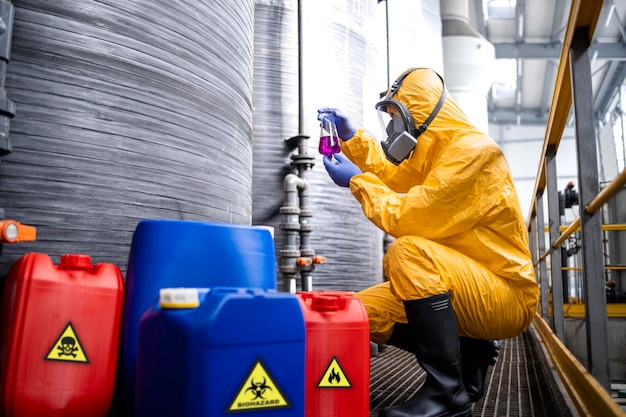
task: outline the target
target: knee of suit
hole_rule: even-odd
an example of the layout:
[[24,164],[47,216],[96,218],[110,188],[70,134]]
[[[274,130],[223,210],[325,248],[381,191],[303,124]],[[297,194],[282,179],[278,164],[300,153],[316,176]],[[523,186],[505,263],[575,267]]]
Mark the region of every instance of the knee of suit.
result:
[[368,316],[370,332],[370,339],[375,342],[381,344],[385,344],[393,332],[394,323],[401,322],[407,323],[403,305],[390,292],[388,282],[384,282],[368,288],[356,293],[356,297],[360,299],[366,309]]
[[416,236],[404,236],[396,239],[389,247],[384,257],[383,264],[385,273],[389,280],[391,292],[401,301],[420,299],[449,291],[449,284],[440,270],[440,258],[446,256],[440,245],[427,239]]

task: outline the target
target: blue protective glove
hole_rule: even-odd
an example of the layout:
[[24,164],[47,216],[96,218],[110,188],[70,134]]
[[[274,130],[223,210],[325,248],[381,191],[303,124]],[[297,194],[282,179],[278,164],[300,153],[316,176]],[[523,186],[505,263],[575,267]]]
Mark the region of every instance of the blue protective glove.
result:
[[341,154],[334,154],[335,162],[332,161],[332,156],[326,154],[323,159],[324,165],[332,180],[338,185],[344,187],[349,187],[350,179],[355,175],[361,174],[361,170],[343,155]]
[[353,137],[356,130],[352,124],[349,120],[347,116],[337,109],[329,107],[318,108],[318,114],[317,119],[320,121],[325,118],[330,119],[336,126],[338,135],[342,140],[346,141]]

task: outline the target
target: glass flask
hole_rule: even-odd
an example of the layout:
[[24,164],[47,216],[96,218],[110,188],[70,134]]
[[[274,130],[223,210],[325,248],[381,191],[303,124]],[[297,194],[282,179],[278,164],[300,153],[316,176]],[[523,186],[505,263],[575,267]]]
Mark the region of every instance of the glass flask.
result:
[[[320,138],[319,145],[318,149],[320,154],[327,155],[332,155],[341,151],[340,140],[338,136],[337,129],[335,124],[330,118],[324,117],[321,122]],[[330,114],[329,117],[332,117]]]

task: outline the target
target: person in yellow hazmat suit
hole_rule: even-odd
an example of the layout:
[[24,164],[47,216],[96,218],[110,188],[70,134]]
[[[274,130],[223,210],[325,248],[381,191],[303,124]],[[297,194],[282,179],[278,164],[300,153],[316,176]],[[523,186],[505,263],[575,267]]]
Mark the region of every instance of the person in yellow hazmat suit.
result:
[[471,416],[472,403],[482,398],[487,367],[495,362],[499,346],[496,340],[515,337],[527,329],[535,313],[538,300],[538,287],[528,246],[528,237],[518,198],[507,163],[496,142],[475,127],[447,91],[442,77],[431,69],[414,68],[406,71],[394,82],[383,99],[376,105],[386,137],[379,145],[365,129],[356,128],[340,110],[331,107],[318,109],[318,120],[329,119],[335,122],[342,144],[342,153],[324,157],[324,166],[335,183],[348,188],[361,205],[365,216],[378,227],[395,238],[385,254],[383,264],[386,281],[356,293],[367,309],[372,342],[397,346],[412,352],[428,376],[416,395],[405,403],[383,409],[379,417],[418,417]]

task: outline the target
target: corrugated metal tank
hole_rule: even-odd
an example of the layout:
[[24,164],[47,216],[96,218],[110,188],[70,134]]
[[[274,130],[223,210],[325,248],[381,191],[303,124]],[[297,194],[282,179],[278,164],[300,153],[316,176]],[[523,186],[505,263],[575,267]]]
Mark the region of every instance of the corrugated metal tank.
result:
[[250,224],[252,216],[252,112],[253,0],[230,2],[183,0],[157,1],[153,0],[92,2],[61,0],[49,1],[27,0],[16,2],[12,50],[6,83],[7,95],[18,108],[10,126],[13,151],[0,165],[0,203],[7,217],[38,227],[37,241],[5,246],[0,262],[0,273],[4,274],[12,262],[26,252],[35,251],[57,256],[66,253],[89,253],[96,262],[113,262],[125,271],[132,234],[139,220],[147,218],[200,220]]
[[[348,1],[302,2],[302,79],[304,132],[298,132],[298,103],[297,78],[294,85],[294,72],[297,76],[297,6],[294,1],[256,1],[255,20],[254,126],[253,223],[274,226],[277,251],[283,247],[283,232],[280,228],[279,209],[283,202],[283,177],[290,172],[295,172],[290,166],[290,154],[297,151],[285,144],[284,139],[302,133],[310,136],[306,147],[308,154],[314,157],[314,166],[307,172],[312,220],[311,244],[316,254],[327,257],[327,263],[317,265],[313,273],[313,289],[337,289],[357,291],[382,280],[382,233],[364,217],[360,206],[348,189],[337,187],[329,178],[317,149],[319,137],[319,123],[316,119],[318,107],[331,105],[345,109],[357,126],[363,123],[363,100],[374,75],[373,63],[376,52],[368,35],[378,9],[376,2]],[[279,273],[279,288],[282,288],[282,277]]]
[[[284,140],[298,134],[299,125],[298,80],[298,65],[297,0],[255,0],[254,29],[253,116],[253,154],[252,223],[256,225],[267,225],[274,228],[276,253],[282,249],[282,232],[279,227],[280,219],[279,211],[284,202],[283,195],[283,178],[293,170],[290,166],[290,156],[294,149],[293,144],[289,144]],[[279,281],[278,289],[283,290],[282,277],[277,270]]]

